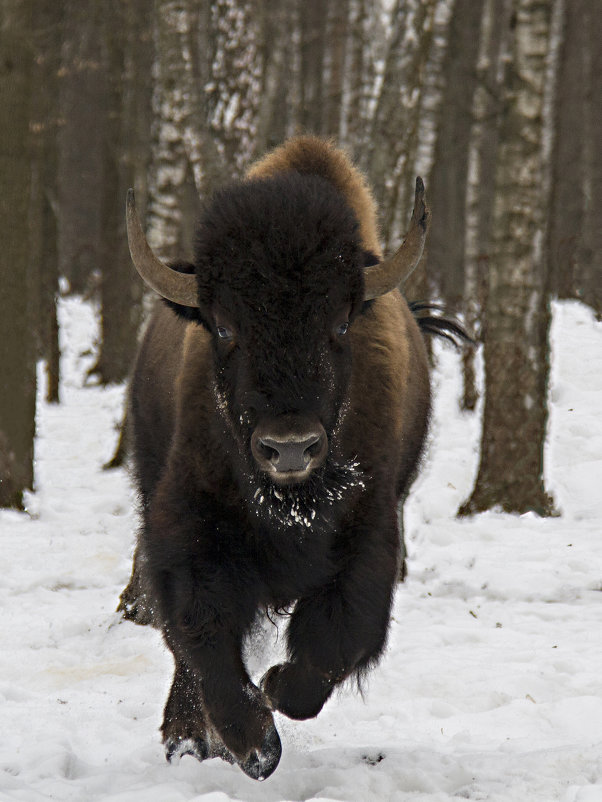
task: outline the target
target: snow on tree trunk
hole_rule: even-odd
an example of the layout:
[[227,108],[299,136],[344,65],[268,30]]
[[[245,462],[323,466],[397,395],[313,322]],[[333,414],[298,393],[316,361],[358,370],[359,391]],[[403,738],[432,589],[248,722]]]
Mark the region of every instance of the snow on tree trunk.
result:
[[201,130],[201,121],[198,115],[199,104],[198,87],[193,78],[191,43],[191,16],[188,0],[158,0],[155,6],[154,25],[155,51],[153,105],[153,142],[148,191],[148,238],[151,245],[162,259],[172,259],[181,255],[184,246],[182,235],[182,207],[183,189],[191,165],[196,185],[200,187],[202,180],[202,164],[197,132]]
[[459,512],[466,514],[499,507],[508,512],[550,514],[554,510],[543,484],[543,454],[547,416],[547,387],[549,367],[548,333],[550,320],[545,251],[548,169],[545,159],[544,126],[546,79],[550,77],[548,63],[553,4],[532,0],[514,0],[510,22],[509,46],[503,95],[503,112],[496,168],[491,257],[489,265],[484,340],[486,383],[480,466],[473,494]]
[[246,0],[219,0],[197,4],[189,0],[157,0],[155,18],[155,51],[153,107],[154,127],[153,152],[149,184],[148,235],[150,244],[163,259],[181,256],[190,248],[193,222],[198,214],[198,197],[209,193],[224,181],[241,175],[255,154],[259,108],[261,55],[258,48],[259,24],[253,13],[252,4]]
[[211,119],[211,128],[216,146],[231,177],[240,177],[255,156],[260,100],[261,72],[261,55],[259,51],[260,28],[253,3],[246,0],[215,0],[211,4],[212,25],[214,33],[215,50],[212,71],[212,94],[214,101]]

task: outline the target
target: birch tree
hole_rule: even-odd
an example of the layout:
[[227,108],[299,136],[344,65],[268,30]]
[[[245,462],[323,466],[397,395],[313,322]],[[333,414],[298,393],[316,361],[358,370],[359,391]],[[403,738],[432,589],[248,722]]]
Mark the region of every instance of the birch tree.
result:
[[550,514],[554,508],[543,484],[543,456],[547,416],[546,397],[549,367],[548,333],[550,320],[545,251],[546,220],[549,192],[544,135],[545,89],[549,82],[548,75],[553,3],[536,0],[513,0],[508,35],[508,53],[502,100],[503,110],[496,169],[491,256],[487,279],[486,324],[484,334],[486,382],[480,464],[474,491],[459,513],[466,514],[498,507],[508,512]]
[[437,4],[436,0],[398,0],[394,4],[390,20],[391,33],[383,70],[376,96],[376,105],[371,120],[367,148],[363,161],[373,186],[381,216],[381,223],[385,249],[391,249],[405,233],[413,202],[414,168],[419,139],[420,104],[424,73],[432,42],[434,18]]
[[259,99],[259,23],[252,0],[220,0],[195,3],[190,0],[156,0],[154,20],[155,51],[153,105],[153,145],[148,187],[148,213],[149,241],[163,259],[172,259],[188,252],[193,236],[193,226],[199,210],[199,200],[226,180],[241,175],[255,153]]

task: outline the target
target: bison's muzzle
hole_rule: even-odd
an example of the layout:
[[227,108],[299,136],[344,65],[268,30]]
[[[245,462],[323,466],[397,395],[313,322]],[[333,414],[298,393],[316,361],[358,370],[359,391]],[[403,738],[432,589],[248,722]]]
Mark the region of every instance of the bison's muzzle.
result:
[[254,430],[251,440],[251,449],[255,460],[259,468],[278,484],[290,484],[302,482],[317,468],[323,464],[328,452],[328,440],[325,430],[319,421],[296,416],[287,415],[262,422]]

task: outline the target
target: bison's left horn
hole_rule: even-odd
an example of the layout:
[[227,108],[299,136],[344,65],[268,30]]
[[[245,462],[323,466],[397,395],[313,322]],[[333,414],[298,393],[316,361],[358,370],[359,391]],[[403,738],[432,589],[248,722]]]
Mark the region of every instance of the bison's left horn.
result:
[[419,176],[416,183],[414,208],[409,230],[404,241],[396,253],[388,259],[364,270],[365,284],[364,300],[371,300],[396,288],[404,278],[408,277],[418,264],[422,256],[430,218],[430,210],[426,204],[424,183]]
[[195,275],[181,273],[171,268],[156,257],[148,244],[137,213],[133,189],[129,189],[127,194],[126,215],[128,243],[132,260],[138,272],[147,285],[161,296],[180,305],[193,307],[197,306],[197,284]]

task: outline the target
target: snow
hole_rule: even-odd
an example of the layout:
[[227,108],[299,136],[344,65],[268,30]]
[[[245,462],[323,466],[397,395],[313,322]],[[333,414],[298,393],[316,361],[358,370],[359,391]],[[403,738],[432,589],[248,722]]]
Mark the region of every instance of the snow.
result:
[[[55,408],[40,401],[36,453],[37,492],[28,498],[28,514],[0,511],[2,547],[0,689],[0,800],[58,800],[120,802],[336,800],[444,802],[459,799],[513,802],[600,802],[602,798],[602,446],[602,354],[599,325],[585,306],[568,302],[554,304],[551,403],[545,479],[563,516],[549,519],[488,513],[463,521],[453,516],[470,491],[477,465],[478,416],[458,412],[459,360],[453,351],[437,347],[436,403],[428,454],[407,511],[409,578],[397,591],[388,652],[367,681],[362,696],[349,686],[341,690],[314,721],[294,722],[278,717],[284,757],[274,775],[262,784],[250,780],[240,770],[217,759],[200,764],[188,755],[175,765],[166,764],[157,732],[173,666],[157,632],[125,622],[113,611],[128,577],[136,523],[135,502],[125,471],[102,472],[101,465],[112,455],[124,389],[84,386],[83,377],[93,363],[96,320],[90,307],[76,299],[62,300],[63,402]],[[268,623],[265,643],[249,649],[249,663],[258,674],[283,644]]]

